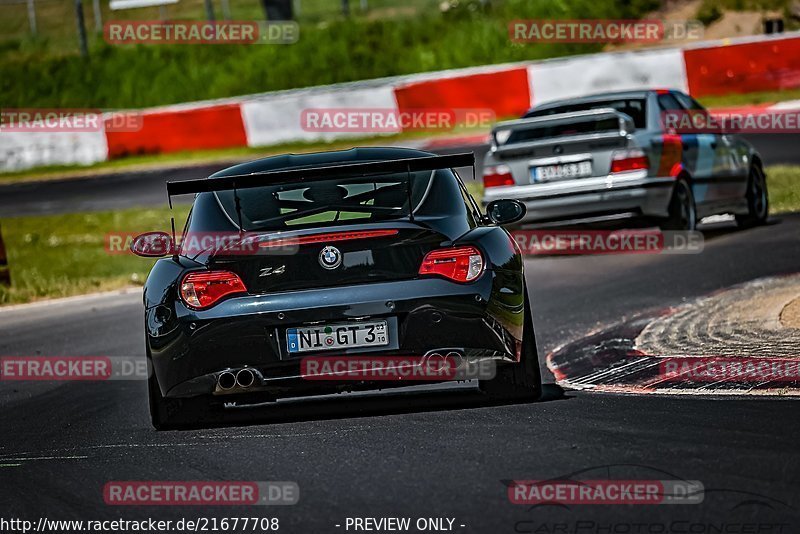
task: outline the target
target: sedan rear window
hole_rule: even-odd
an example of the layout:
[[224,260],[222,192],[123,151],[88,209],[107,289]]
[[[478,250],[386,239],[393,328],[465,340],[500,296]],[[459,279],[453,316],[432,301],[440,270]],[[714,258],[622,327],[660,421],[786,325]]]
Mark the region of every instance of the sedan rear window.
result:
[[376,176],[345,178],[273,185],[239,190],[235,193],[230,190],[215,193],[221,207],[230,220],[238,227],[238,216],[235,195],[238,195],[241,208],[241,222],[244,230],[275,230],[313,226],[329,226],[359,222],[373,222],[405,218],[424,201],[435,174],[443,171],[420,171],[409,174],[403,173]]

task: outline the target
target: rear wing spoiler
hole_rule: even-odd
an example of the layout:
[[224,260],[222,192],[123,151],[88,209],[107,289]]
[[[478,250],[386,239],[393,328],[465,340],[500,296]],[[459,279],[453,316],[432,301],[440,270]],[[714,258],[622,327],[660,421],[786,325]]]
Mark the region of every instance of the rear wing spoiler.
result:
[[[533,129],[541,125],[566,125],[579,122],[584,122],[588,119],[596,121],[612,118],[617,118],[619,126],[619,134],[625,135],[635,130],[632,118],[628,115],[612,108],[600,108],[583,111],[570,112],[538,117],[534,117],[502,122],[495,125],[492,130],[491,137],[492,150],[502,149],[505,145],[497,138],[503,136],[505,131],[509,134],[515,130]],[[549,142],[548,138],[531,143]]]
[[426,156],[413,158],[335,165],[330,165],[236,175],[202,179],[167,182],[167,191],[170,198],[176,195],[254,188],[272,184],[293,183],[350,177],[365,176],[405,172],[409,173],[419,171],[474,166],[475,158],[473,153],[460,153],[451,155],[435,156]]
[[[411,173],[416,171],[435,170],[470,166],[474,168],[475,158],[472,152],[440,156],[425,156],[412,158],[308,167],[201,179],[167,182],[167,187],[169,206],[172,210],[172,197],[176,195],[233,190],[239,232],[244,232],[240,199],[237,190],[259,187],[272,184],[295,183],[333,179],[344,177],[362,177],[403,172],[407,173],[408,179],[407,193],[410,205],[411,199]],[[173,217],[171,221],[173,238],[175,242],[175,225]],[[413,222],[413,210],[409,215]]]

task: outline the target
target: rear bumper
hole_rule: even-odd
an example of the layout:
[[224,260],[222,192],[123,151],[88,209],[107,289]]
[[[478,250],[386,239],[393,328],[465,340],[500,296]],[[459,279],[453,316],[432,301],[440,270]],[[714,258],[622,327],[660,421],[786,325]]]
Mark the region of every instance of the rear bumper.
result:
[[527,213],[522,222],[534,223],[539,222],[584,218],[599,214],[629,213],[649,217],[666,217],[675,179],[670,177],[648,177],[645,171],[636,171],[628,173],[604,177],[586,178],[520,186],[497,187],[485,190],[483,200],[484,204],[503,198],[517,199],[526,205]]
[[[172,302],[174,315],[168,325],[158,320],[166,314],[157,307],[146,310],[147,343],[154,370],[163,394],[169,397],[185,397],[204,394],[216,394],[227,397],[236,397],[218,390],[216,380],[221,372],[248,367],[254,369],[263,377],[255,391],[278,396],[290,396],[325,389],[329,384],[300,378],[300,357],[288,354],[285,333],[287,328],[307,325],[386,319],[390,326],[390,344],[380,349],[370,349],[368,354],[378,356],[422,356],[433,351],[454,349],[474,359],[517,360],[524,315],[521,275],[518,287],[498,288],[509,278],[488,270],[473,284],[460,284],[434,278],[319,289],[232,298],[206,311],[189,310],[180,301]],[[340,351],[303,352],[303,356],[343,356],[366,353],[362,348]]]

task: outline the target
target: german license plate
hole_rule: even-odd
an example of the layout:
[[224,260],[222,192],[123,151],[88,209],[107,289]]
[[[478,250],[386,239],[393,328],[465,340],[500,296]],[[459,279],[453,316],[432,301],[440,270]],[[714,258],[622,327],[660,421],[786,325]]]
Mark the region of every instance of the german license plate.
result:
[[287,343],[289,353],[353,348],[360,347],[377,347],[384,346],[389,344],[387,321],[376,321],[374,322],[365,322],[325,325],[303,328],[293,328],[287,329]]
[[587,177],[592,175],[592,166],[591,161],[579,161],[581,162],[566,163],[536,167],[531,167],[532,182],[544,182],[552,180]]

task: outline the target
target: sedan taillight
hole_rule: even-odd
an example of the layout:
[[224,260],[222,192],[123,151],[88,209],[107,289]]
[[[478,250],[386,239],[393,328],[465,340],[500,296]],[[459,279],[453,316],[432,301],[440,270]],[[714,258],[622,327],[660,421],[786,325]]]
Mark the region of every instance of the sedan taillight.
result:
[[189,273],[184,277],[180,287],[180,295],[186,304],[195,309],[204,309],[212,306],[228,295],[247,293],[247,289],[239,276],[232,272],[226,271],[200,271]]
[[613,154],[610,173],[612,174],[644,169],[649,169],[649,161],[645,153],[639,149],[632,149],[634,150],[618,151]]
[[511,186],[515,184],[510,169],[507,165],[497,165],[493,166],[485,167],[483,173],[483,180],[484,188],[507,186]]
[[478,249],[472,246],[444,248],[431,251],[424,258],[419,271],[419,275],[438,275],[454,281],[463,283],[470,282],[478,278],[484,269],[484,261],[482,255]]

